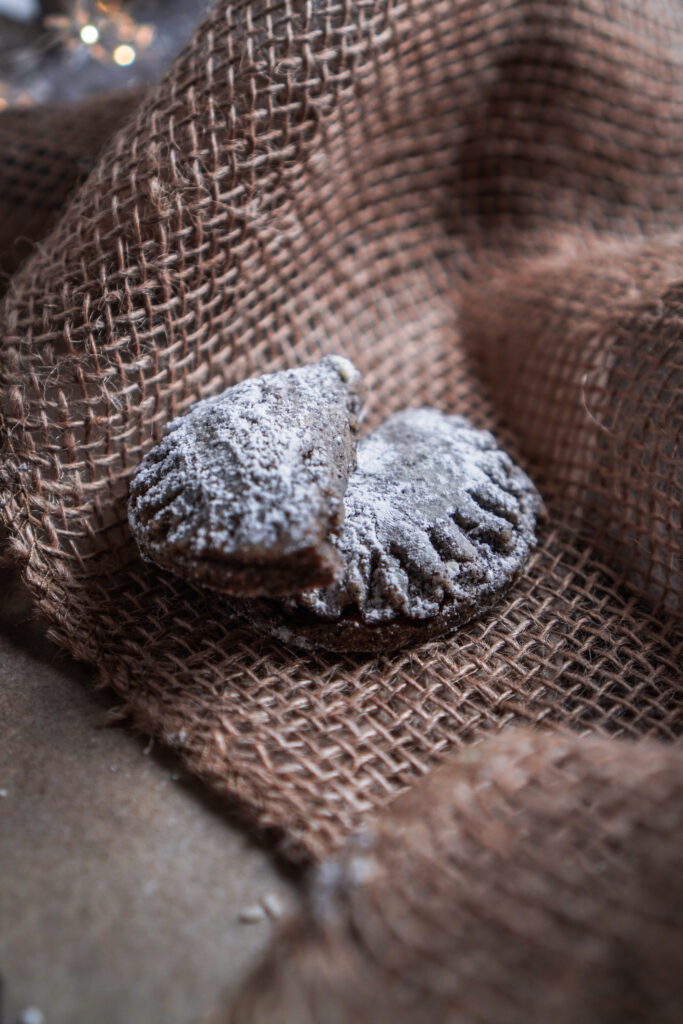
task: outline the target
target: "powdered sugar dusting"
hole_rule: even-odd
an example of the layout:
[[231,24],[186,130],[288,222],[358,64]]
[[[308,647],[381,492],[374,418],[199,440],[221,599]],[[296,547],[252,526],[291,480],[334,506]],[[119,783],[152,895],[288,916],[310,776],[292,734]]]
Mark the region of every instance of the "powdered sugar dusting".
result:
[[351,362],[341,356],[329,356],[316,364],[243,381],[215,398],[201,401],[186,414],[168,424],[163,441],[146,456],[131,484],[129,522],[144,556],[172,570],[229,592],[269,594],[292,591],[292,581],[329,582],[340,569],[339,557],[328,542],[328,533],[340,524],[344,512],[343,497],[349,473],[355,464],[354,432],[359,405],[360,375]]
[[459,603],[470,612],[473,604],[489,605],[490,596],[500,592],[517,575],[535,541],[534,527],[541,500],[529,479],[498,446],[490,433],[473,429],[466,419],[426,408],[399,412],[358,444],[358,467],[350,478],[345,500],[346,515],[341,533],[333,541],[345,565],[342,577],[330,586],[310,590],[282,603],[289,616],[303,611],[331,621],[350,614],[371,625],[402,618],[425,620],[445,613],[456,617]]

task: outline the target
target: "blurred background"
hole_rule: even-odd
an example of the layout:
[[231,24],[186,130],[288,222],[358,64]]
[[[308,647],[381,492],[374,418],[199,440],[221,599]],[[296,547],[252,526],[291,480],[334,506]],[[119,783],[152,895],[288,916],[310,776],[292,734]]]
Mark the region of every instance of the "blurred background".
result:
[[0,0],[0,109],[74,100],[98,93],[138,86],[156,80],[174,55],[179,51],[210,4],[206,0],[52,0]]

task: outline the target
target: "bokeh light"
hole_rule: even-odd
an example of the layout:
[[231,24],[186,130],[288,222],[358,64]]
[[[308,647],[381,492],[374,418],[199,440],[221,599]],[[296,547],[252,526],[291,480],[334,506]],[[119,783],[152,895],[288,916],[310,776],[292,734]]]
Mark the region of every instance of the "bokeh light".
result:
[[133,47],[127,44],[121,44],[116,46],[112,53],[113,59],[118,66],[127,66],[133,63],[136,57],[136,53]]
[[94,24],[85,24],[80,31],[80,37],[83,43],[88,45],[92,45],[98,41],[99,37],[99,30]]

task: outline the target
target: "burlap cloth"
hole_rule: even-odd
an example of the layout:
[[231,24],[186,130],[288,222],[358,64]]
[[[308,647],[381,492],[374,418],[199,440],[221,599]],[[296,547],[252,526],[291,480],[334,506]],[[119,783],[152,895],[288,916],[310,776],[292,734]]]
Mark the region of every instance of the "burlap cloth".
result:
[[683,750],[643,740],[632,742],[562,736],[512,729],[448,758],[368,825],[338,860],[324,862],[313,882],[306,909],[283,928],[266,959],[244,986],[229,1016],[231,1024],[546,1024],[679,1024],[683,995],[680,910],[683,899]]
[[[22,568],[37,608],[70,654],[96,665],[137,726],[178,749],[193,771],[238,801],[251,822],[277,829],[288,856],[318,858],[333,851],[369,810],[386,803],[451,749],[514,723],[647,741],[665,762],[681,724],[681,518],[683,146],[683,7],[673,0],[221,0],[163,80],[129,111],[116,100],[110,117],[83,112],[76,150],[59,142],[73,137],[73,117],[43,114],[3,115],[0,179],[16,182],[9,206],[26,209],[21,232],[37,239],[32,253],[10,280],[2,311],[2,515],[9,537],[5,557]],[[127,528],[126,505],[130,474],[171,417],[246,376],[308,361],[332,350],[350,355],[367,376],[370,427],[397,407],[429,403],[491,427],[536,479],[550,514],[525,577],[498,609],[449,638],[387,657],[355,658],[300,653],[256,635],[232,622],[220,600],[141,562]],[[40,175],[15,174],[36,159],[36,123],[49,143]],[[11,251],[17,224],[3,214],[1,252]],[[89,160],[92,172],[55,217]],[[37,241],[51,216],[56,226]]]
[[10,108],[0,115],[0,295],[4,292],[10,275],[31,252],[35,242],[42,238],[57,219],[69,196],[92,168],[95,157],[136,104],[142,100],[145,90],[139,88],[93,97],[80,103],[24,108]]

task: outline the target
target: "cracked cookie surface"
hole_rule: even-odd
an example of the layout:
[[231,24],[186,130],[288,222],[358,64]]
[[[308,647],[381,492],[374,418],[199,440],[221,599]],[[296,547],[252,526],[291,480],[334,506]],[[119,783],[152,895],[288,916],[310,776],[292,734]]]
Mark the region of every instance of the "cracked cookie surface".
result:
[[168,423],[162,441],[146,455],[131,483],[128,520],[143,557],[183,577],[226,593],[276,595],[332,582],[343,571],[342,555],[331,542],[330,534],[341,525],[348,477],[355,464],[355,432],[359,405],[360,375],[348,358],[327,356],[320,363],[244,380],[216,397],[198,402],[188,413]]
[[519,575],[535,542],[535,527],[542,500],[530,480],[497,445],[491,433],[473,428],[466,419],[427,408],[401,411],[358,443],[357,466],[347,485],[344,523],[333,542],[343,564],[343,573],[334,583],[279,600],[233,601],[232,606],[255,625],[289,643],[335,650],[371,650],[394,647],[452,630],[494,605]]

